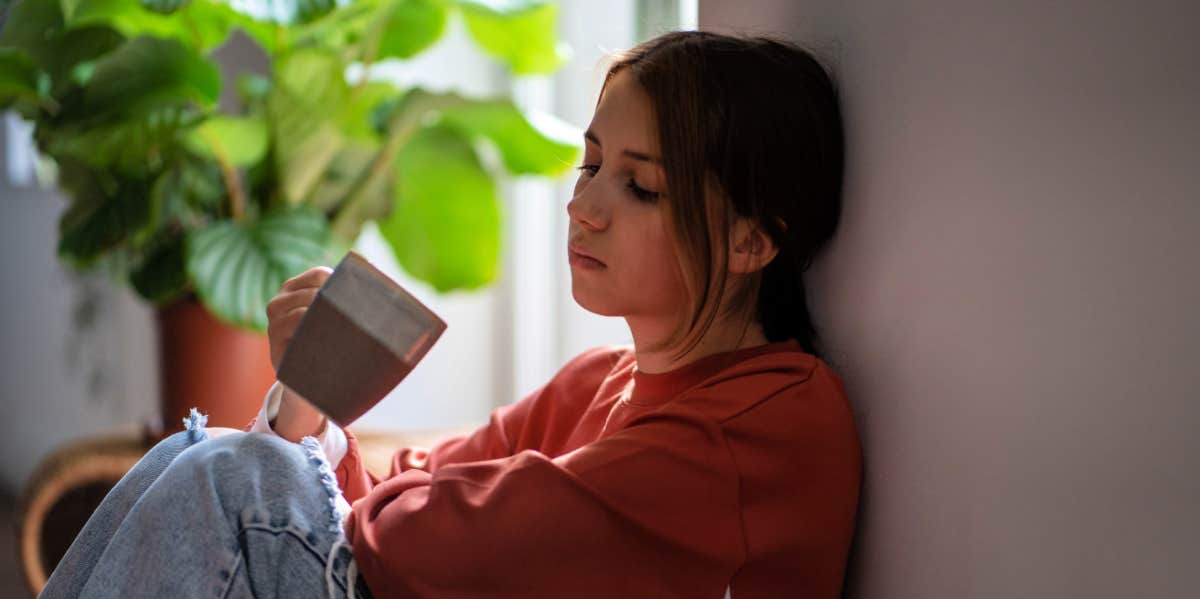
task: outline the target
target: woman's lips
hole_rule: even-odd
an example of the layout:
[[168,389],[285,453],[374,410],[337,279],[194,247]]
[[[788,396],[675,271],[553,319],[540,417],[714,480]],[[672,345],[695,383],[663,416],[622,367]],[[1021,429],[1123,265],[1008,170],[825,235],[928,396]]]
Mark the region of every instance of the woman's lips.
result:
[[601,269],[606,268],[606,264],[574,248],[568,247],[569,263],[572,266],[587,269]]

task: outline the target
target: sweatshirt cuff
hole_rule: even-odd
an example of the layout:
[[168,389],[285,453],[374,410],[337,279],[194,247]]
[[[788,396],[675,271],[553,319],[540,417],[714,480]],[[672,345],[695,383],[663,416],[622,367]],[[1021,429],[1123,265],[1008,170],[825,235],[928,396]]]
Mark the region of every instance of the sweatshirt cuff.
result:
[[[344,431],[326,417],[324,427],[320,434],[315,436],[332,468],[336,469],[348,451],[348,442]],[[261,410],[249,431],[278,436],[269,424],[278,413],[284,387],[281,382],[276,381],[268,391]]]

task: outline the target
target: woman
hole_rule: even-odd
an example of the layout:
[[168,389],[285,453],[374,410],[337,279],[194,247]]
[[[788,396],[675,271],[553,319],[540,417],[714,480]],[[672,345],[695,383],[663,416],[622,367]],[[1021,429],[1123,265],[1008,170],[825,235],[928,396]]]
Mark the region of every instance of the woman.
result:
[[[428,450],[399,450],[386,480],[365,470],[353,435],[332,425],[302,399],[277,383],[250,434],[206,429],[196,414],[186,430],[157,445],[105,500],[52,576],[43,596],[187,596],[572,597],[831,597],[839,595],[854,525],[861,475],[860,447],[843,386],[819,356],[801,275],[835,231],[840,212],[843,142],[836,92],[825,70],[808,53],[786,43],[682,31],[653,39],[616,58],[600,94],[568,216],[573,297],[585,310],[627,319],[633,347],[601,347],[577,356],[531,396],[495,411],[486,427]],[[268,309],[274,364],[329,270],[317,267],[287,281]]]

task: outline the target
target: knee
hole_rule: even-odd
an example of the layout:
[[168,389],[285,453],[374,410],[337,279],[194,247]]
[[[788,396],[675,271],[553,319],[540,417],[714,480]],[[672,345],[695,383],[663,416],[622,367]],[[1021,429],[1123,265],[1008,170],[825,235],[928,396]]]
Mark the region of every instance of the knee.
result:
[[174,481],[189,485],[201,484],[209,488],[227,507],[232,509],[243,505],[244,494],[272,496],[284,489],[301,469],[305,458],[299,448],[280,438],[256,433],[238,432],[211,438],[189,447],[178,456],[171,468],[175,471]]
[[190,467],[209,469],[217,468],[224,472],[248,468],[259,468],[265,462],[277,462],[290,451],[295,451],[286,440],[272,436],[229,429],[200,429],[204,441],[194,443],[179,456],[179,460]]
[[298,452],[296,445],[278,436],[217,427],[206,429],[207,440],[201,445],[215,452],[227,452],[231,453],[241,460],[252,461],[257,458],[267,457],[271,460],[280,455],[291,456]]

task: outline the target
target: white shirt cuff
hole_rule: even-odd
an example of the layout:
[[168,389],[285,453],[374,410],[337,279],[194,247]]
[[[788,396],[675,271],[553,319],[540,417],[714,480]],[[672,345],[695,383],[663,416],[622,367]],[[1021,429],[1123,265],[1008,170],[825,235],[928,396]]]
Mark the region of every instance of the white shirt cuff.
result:
[[[331,467],[335,470],[345,456],[348,450],[348,443],[347,438],[343,430],[331,421],[326,418],[324,430],[316,437]],[[270,428],[270,421],[274,419],[278,412],[284,388],[281,382],[276,381],[269,390],[266,395],[264,403],[250,431],[279,436]]]

